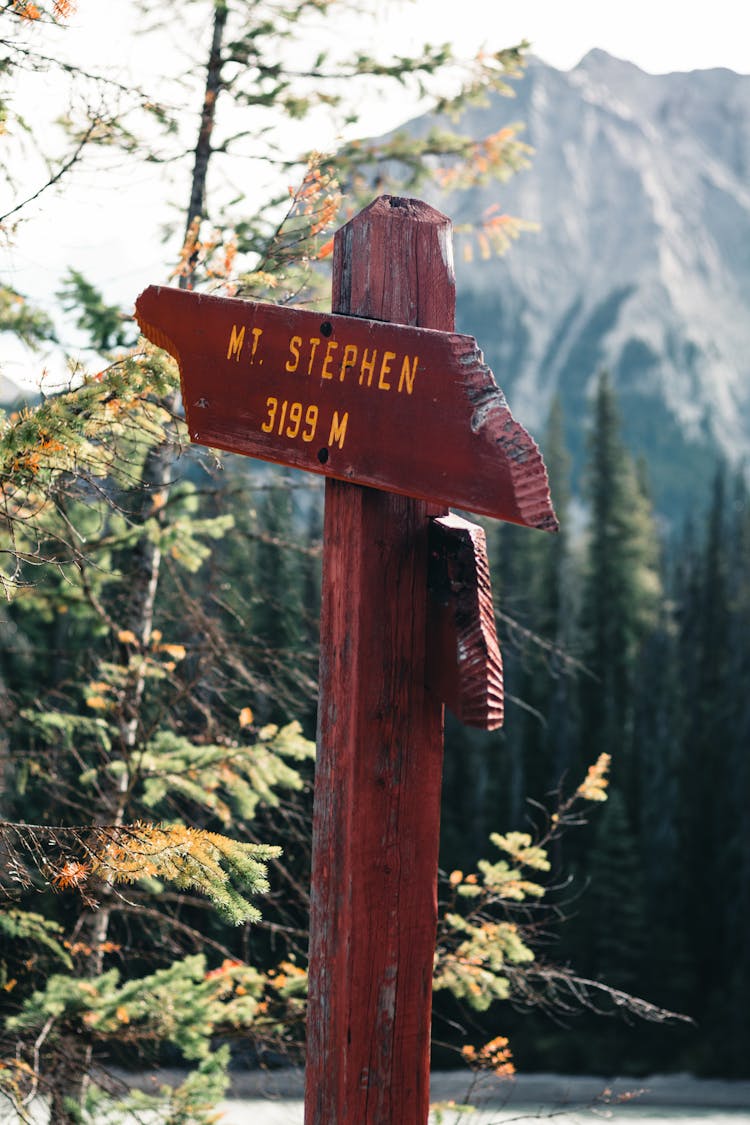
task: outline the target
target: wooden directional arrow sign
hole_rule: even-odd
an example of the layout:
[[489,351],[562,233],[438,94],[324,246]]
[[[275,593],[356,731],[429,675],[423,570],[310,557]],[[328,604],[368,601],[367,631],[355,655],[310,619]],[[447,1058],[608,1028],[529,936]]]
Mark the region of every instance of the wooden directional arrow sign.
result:
[[545,468],[535,441],[514,419],[473,337],[340,315],[333,315],[151,286],[136,301],[136,315],[143,334],[177,358],[190,439],[196,442],[364,485],[547,530],[556,530]]
[[306,1070],[306,1125],[426,1125],[429,1113],[431,991],[437,915],[437,877],[444,700],[465,721],[493,730],[502,722],[502,674],[483,531],[445,511],[450,506],[548,530],[557,529],[544,466],[536,443],[514,419],[473,338],[454,333],[455,296],[449,219],[421,201],[382,196],[338,231],[334,241],[332,303],[337,312],[330,315],[151,286],[137,299],[136,314],[144,334],[177,358],[190,437],[192,441],[327,475],[326,488],[321,621],[321,653],[310,910],[310,951]]

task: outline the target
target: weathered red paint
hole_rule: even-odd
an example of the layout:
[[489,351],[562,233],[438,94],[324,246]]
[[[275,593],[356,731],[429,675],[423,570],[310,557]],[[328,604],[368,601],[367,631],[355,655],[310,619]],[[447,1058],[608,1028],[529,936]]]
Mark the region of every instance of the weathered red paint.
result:
[[502,726],[504,713],[502,659],[497,638],[489,567],[484,529],[456,515],[452,514],[432,521],[430,532],[430,594],[432,606],[429,621],[428,644],[428,682],[433,690],[464,724],[492,731]]
[[[320,700],[315,794],[307,1066],[306,1125],[424,1125],[428,1118],[431,993],[437,910],[436,893],[442,756],[442,704],[426,687],[427,595],[429,515],[425,502],[329,480],[326,487]],[[377,201],[338,233],[334,253],[334,308],[365,316],[389,315],[449,330],[453,324],[455,289],[444,251],[449,234],[449,220],[424,204],[410,203],[407,208],[387,199]]]
[[[152,286],[139,295],[135,313],[144,335],[170,352],[179,362],[185,411],[191,440],[340,479],[549,530],[556,529],[544,465],[535,442],[512,415],[473,338],[445,330],[389,324],[353,316],[332,315]],[[394,310],[399,286],[387,286],[384,294]],[[414,303],[400,314],[413,324]]]
[[496,638],[482,530],[447,514],[447,504],[554,531],[556,525],[540,451],[512,416],[473,339],[454,333],[455,297],[448,218],[421,202],[382,197],[338,232],[334,250],[333,315],[326,315],[151,287],[137,299],[137,316],[144,334],[178,358],[191,440],[326,474],[319,722],[315,792],[305,1125],[425,1125],[428,1115],[432,967],[437,913],[436,888],[442,755],[443,698],[464,721],[492,728],[502,721],[502,668]]

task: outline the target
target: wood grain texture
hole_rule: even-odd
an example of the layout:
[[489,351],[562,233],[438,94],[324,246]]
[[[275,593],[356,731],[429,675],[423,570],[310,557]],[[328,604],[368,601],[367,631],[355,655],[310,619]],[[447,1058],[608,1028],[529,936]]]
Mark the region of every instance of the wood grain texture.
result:
[[[428,509],[424,502],[329,480],[326,491],[318,756],[316,767],[305,1125],[425,1125],[428,1119],[431,998],[437,910],[436,892],[442,759],[443,706],[426,688]],[[453,326],[454,289],[447,251],[449,220],[423,204],[381,198],[336,236],[333,304],[337,310],[376,318],[381,313],[437,328]]]
[[429,584],[432,610],[428,622],[428,681],[432,689],[464,724],[492,731],[502,726],[504,714],[503,676],[502,660],[496,632],[489,566],[484,529],[454,514],[432,521],[430,532],[430,569]]

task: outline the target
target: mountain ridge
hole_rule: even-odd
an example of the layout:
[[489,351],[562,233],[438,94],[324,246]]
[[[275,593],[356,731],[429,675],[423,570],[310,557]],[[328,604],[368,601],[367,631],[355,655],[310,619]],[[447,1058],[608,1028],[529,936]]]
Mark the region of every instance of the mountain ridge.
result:
[[[457,256],[458,322],[461,330],[475,335],[518,417],[539,433],[554,395],[561,394],[577,480],[586,454],[581,422],[599,372],[607,367],[619,392],[628,444],[649,460],[656,496],[663,510],[682,508],[701,490],[719,457],[738,464],[750,451],[750,193],[750,78],[724,69],[651,75],[598,49],[589,52],[572,71],[560,71],[532,58],[522,79],[514,84],[515,100],[491,95],[485,107],[469,110],[462,127],[473,136],[486,135],[520,118],[534,153],[530,166],[505,183],[429,197],[458,224],[469,222],[498,199],[504,211],[540,223],[539,233],[525,233],[504,257],[465,263]],[[408,127],[426,129],[425,119]]]

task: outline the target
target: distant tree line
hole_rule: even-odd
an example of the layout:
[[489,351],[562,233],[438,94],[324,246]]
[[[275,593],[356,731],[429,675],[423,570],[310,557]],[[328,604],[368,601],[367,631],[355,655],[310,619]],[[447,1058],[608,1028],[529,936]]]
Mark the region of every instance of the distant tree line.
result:
[[459,864],[475,850],[491,823],[540,830],[554,790],[604,752],[612,756],[610,799],[579,834],[568,836],[553,854],[558,878],[557,903],[563,923],[549,938],[549,955],[574,963],[577,971],[691,1016],[695,1026],[667,1031],[580,1018],[558,1028],[535,1017],[512,1021],[515,1044],[525,1065],[606,1072],[676,1068],[733,1076],[748,1075],[750,954],[746,937],[750,915],[750,697],[750,502],[745,472],[718,464],[707,510],[693,512],[684,527],[665,538],[649,501],[646,466],[636,463],[622,443],[615,391],[606,373],[598,381],[589,421],[584,526],[574,533],[568,475],[560,405],[553,406],[546,438],[541,441],[563,530],[556,540],[500,524],[492,534],[494,579],[509,701],[504,733],[482,736],[449,726],[443,844],[446,862]]

